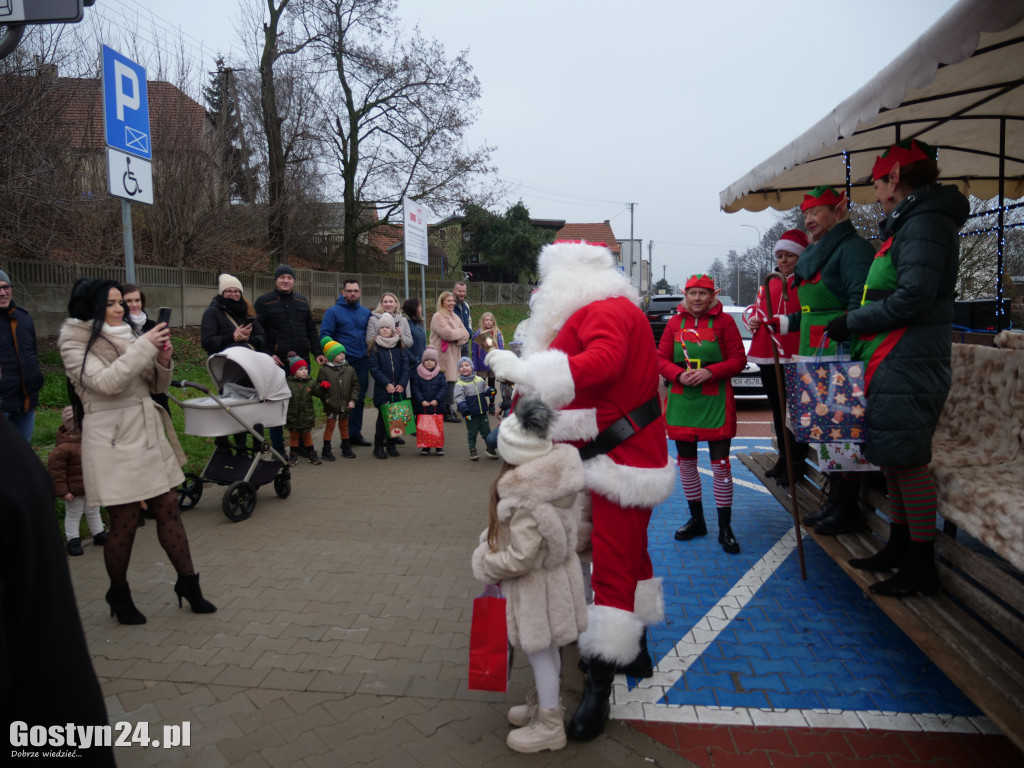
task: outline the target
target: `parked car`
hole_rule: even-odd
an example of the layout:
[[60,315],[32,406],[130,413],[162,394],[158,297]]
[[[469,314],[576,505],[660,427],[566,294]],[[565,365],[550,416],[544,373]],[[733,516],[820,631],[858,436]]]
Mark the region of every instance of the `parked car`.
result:
[[[732,378],[734,393],[737,399],[744,399],[765,398],[761,385],[761,375],[760,368],[757,364],[748,361],[746,366],[740,374]],[[749,354],[752,333],[747,327],[743,319],[744,308],[737,306],[723,306],[724,311],[730,315],[736,323],[742,337],[745,353]]]
[[653,294],[647,300],[644,306],[644,310],[653,331],[655,343],[659,343],[663,332],[670,318],[677,313],[677,305],[684,300],[684,295],[674,294]]

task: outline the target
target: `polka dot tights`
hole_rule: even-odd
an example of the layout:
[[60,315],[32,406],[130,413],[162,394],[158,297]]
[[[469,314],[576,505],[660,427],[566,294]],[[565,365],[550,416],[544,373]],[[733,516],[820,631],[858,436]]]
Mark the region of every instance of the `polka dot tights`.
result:
[[[104,548],[105,565],[113,588],[127,586],[127,572],[140,514],[140,501],[126,504],[108,506],[110,529]],[[148,511],[156,520],[158,540],[178,574],[191,575],[195,572],[185,531],[180,515],[176,492],[172,491],[147,500]]]

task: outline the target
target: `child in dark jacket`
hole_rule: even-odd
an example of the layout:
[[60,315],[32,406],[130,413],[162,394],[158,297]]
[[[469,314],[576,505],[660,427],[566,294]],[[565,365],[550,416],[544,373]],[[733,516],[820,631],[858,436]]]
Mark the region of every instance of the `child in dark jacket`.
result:
[[390,456],[395,457],[399,456],[395,440],[387,435],[383,412],[383,405],[403,399],[409,383],[409,370],[408,359],[395,328],[395,321],[390,314],[384,313],[379,320],[377,337],[370,343],[368,352],[369,370],[375,384],[373,397],[375,406],[378,410],[373,454],[375,458],[386,459]]
[[315,382],[309,378],[309,370],[308,363],[293,352],[288,352],[288,361],[290,374],[286,380],[292,393],[287,412],[286,423],[290,437],[290,450],[289,465],[293,466],[297,463],[300,453],[304,453],[312,464],[318,465],[322,463],[313,446],[312,430],[315,424],[315,412],[313,402],[313,391],[316,386]]
[[83,554],[80,536],[80,522],[84,512],[94,545],[102,546],[107,538],[98,505],[87,506],[86,502],[81,455],[81,433],[75,428],[73,409],[69,405],[62,413],[63,425],[58,429],[55,449],[49,454],[47,465],[54,487],[55,495],[65,501],[65,517],[64,522],[68,556],[79,556]]
[[485,439],[485,454],[492,459],[498,459],[498,454],[486,446],[486,439],[490,431],[488,412],[491,408],[495,392],[486,381],[475,373],[472,361],[469,357],[461,357],[458,364],[459,378],[455,383],[454,398],[456,406],[466,421],[470,460],[477,461],[476,441],[478,434]]
[[331,446],[331,441],[336,424],[340,435],[342,456],[346,458],[356,458],[351,448],[348,421],[349,411],[353,409],[361,394],[355,369],[347,364],[344,345],[328,337],[323,337],[321,343],[327,361],[319,370],[314,394],[322,400],[327,418],[323,436],[322,459],[328,461],[335,461]]
[[[447,394],[447,382],[439,367],[439,354],[434,346],[427,346],[421,356],[422,361],[413,371],[411,378],[411,388],[413,409],[416,414],[444,414],[444,404]],[[445,452],[443,445],[435,449],[437,456],[443,456]],[[421,455],[429,455],[431,450],[428,446],[420,449]]]

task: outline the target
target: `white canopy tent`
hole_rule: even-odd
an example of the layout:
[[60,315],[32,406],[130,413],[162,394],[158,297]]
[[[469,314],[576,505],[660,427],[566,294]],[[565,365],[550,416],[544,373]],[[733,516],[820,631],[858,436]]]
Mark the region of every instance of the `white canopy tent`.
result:
[[958,184],[963,192],[983,199],[1024,197],[1024,0],[961,0],[901,55],[822,120],[719,194],[721,207],[725,212],[791,209],[801,201],[804,192],[820,184],[849,188],[852,201],[866,204],[875,200],[868,176],[875,157],[894,142],[917,137],[940,148],[939,161],[943,182]]

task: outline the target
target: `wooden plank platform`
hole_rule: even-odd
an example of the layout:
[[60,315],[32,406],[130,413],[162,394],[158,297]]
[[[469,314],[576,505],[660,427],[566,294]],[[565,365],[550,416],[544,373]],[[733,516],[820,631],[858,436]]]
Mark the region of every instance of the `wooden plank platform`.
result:
[[[874,601],[969,698],[1020,748],[1024,751],[1024,577],[1004,561],[975,552],[941,531],[936,542],[937,562],[944,593],[935,597],[919,596],[897,599],[874,595],[867,587],[889,576],[892,572],[870,573],[850,567],[848,559],[873,555],[888,537],[888,522],[874,510],[887,511],[888,503],[882,490],[863,482],[860,503],[867,524],[864,531],[832,537],[815,534],[811,528],[802,527],[804,537],[813,538],[863,591],[866,597]],[[775,453],[753,453],[736,455],[791,515],[792,503],[789,493],[764,475],[777,459]],[[823,475],[810,467],[806,478],[798,484],[797,493],[800,517],[820,507]]]

